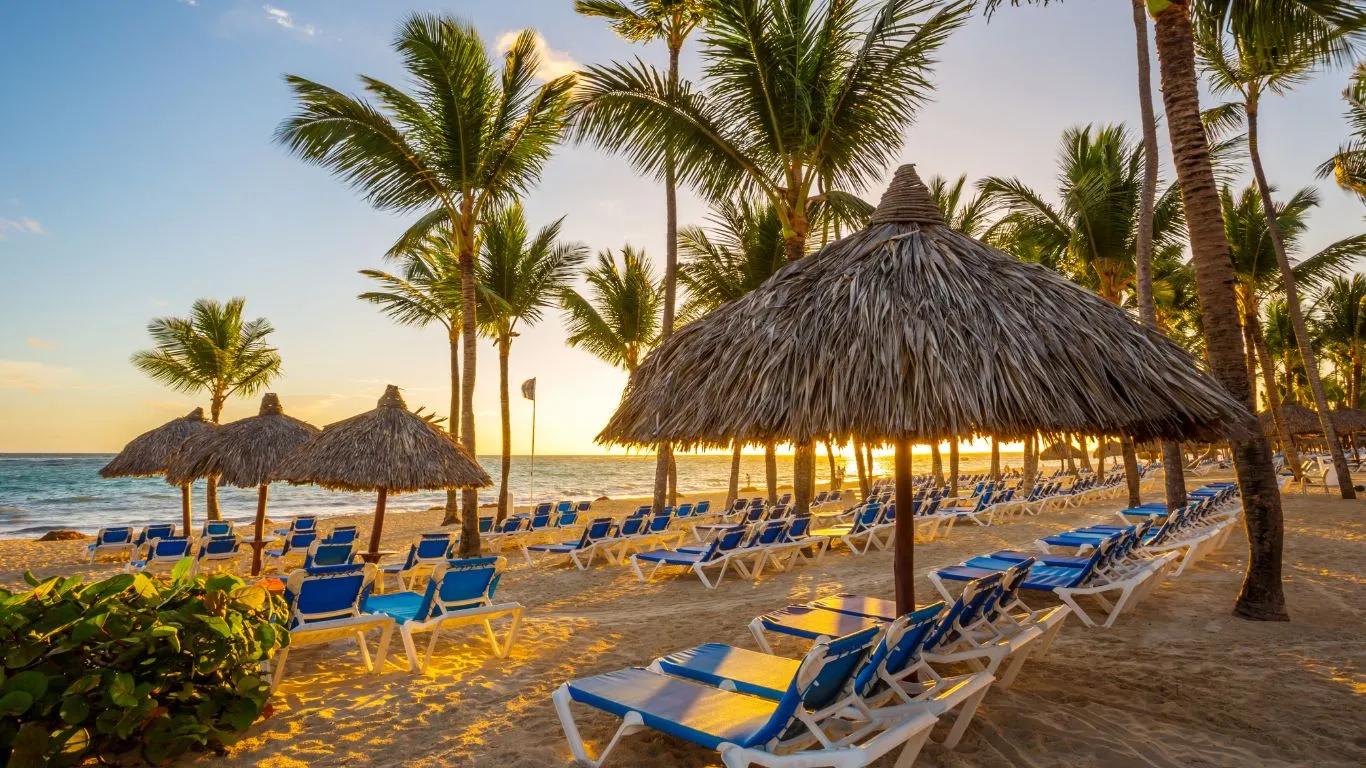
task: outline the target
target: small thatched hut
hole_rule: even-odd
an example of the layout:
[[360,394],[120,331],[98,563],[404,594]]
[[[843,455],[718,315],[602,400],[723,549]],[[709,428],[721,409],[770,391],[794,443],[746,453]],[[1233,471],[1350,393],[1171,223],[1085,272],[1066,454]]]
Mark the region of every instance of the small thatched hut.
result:
[[[1292,436],[1321,434],[1323,429],[1316,411],[1299,404],[1291,402],[1281,404],[1281,413],[1289,432]],[[1258,414],[1264,433],[1274,439],[1278,437],[1273,414],[1268,410]]]
[[1330,414],[1338,431],[1344,433],[1353,433],[1366,431],[1366,411],[1348,407],[1341,407],[1331,411]]
[[330,425],[280,464],[273,478],[296,484],[315,484],[329,489],[378,492],[375,519],[371,534],[368,556],[374,558],[378,550],[388,493],[487,487],[492,480],[473,457],[444,431],[408,410],[397,387],[390,385],[373,410]]
[[286,458],[320,432],[312,425],[284,414],[279,398],[272,392],[263,397],[258,415],[233,422],[189,439],[172,457],[167,473],[167,481],[176,484],[192,483],[197,478],[217,476],[221,482],[239,487],[258,489],[252,574],[259,573],[269,484],[276,467]]
[[[205,420],[203,408],[196,408],[188,414],[142,434],[132,440],[109,463],[98,471],[103,478],[161,476],[167,471],[172,456],[187,441],[197,436],[210,433],[217,429],[215,424]],[[184,534],[189,535],[191,528],[191,481],[180,482]]]
[[[1185,438],[1256,430],[1251,414],[1175,343],[1135,322],[1126,312],[1038,264],[1026,263],[949,229],[911,165],[901,167],[866,228],[783,268],[755,291],[678,330],[634,371],[619,407],[599,437],[602,442],[645,446],[665,442],[724,448],[736,440],[761,443],[851,438],[894,442],[898,507],[911,510],[910,444],[986,434],[1009,440],[1038,432]],[[905,513],[897,517],[895,582],[899,608],[913,606],[913,527]],[[724,376],[698,376],[701,371],[726,371]]]

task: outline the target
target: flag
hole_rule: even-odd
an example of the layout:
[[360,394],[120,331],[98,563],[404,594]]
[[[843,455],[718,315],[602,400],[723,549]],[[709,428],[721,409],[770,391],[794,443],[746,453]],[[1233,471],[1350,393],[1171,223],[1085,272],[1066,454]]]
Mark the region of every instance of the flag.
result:
[[524,398],[530,400],[535,401],[536,397],[536,378],[532,378],[524,381],[521,385],[521,393]]

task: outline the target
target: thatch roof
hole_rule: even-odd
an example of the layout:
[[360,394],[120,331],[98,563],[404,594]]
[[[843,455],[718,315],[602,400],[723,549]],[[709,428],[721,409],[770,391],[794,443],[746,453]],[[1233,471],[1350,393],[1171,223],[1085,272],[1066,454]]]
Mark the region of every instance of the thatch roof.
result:
[[222,483],[243,487],[254,487],[269,482],[275,469],[286,458],[320,432],[312,425],[284,414],[278,397],[273,393],[264,395],[258,416],[242,419],[192,437],[172,456],[167,473],[167,481],[173,484],[187,483],[203,477],[217,475]]
[[1053,443],[1041,451],[1039,456],[1040,460],[1049,461],[1059,461],[1064,460],[1070,457],[1076,459],[1083,458],[1084,452],[1075,445],[1059,443]]
[[1330,414],[1333,419],[1336,429],[1341,432],[1357,432],[1366,431],[1366,411],[1348,407],[1333,409]]
[[142,434],[130,441],[119,454],[100,470],[99,474],[104,478],[155,476],[165,473],[173,454],[190,438],[216,430],[217,426],[205,420],[203,408],[196,408],[188,414]]
[[[1117,441],[1111,440],[1103,443],[1104,452],[1107,457],[1113,457],[1122,455],[1122,444]],[[1098,458],[1101,454],[1102,445],[1098,445],[1096,449],[1092,452],[1092,456]]]
[[[1291,435],[1307,435],[1318,434],[1323,431],[1319,419],[1317,411],[1295,403],[1281,403],[1281,410],[1282,416]],[[1258,413],[1265,435],[1275,438],[1277,431],[1272,413],[1268,410]]]
[[277,468],[274,478],[296,484],[314,484],[337,490],[386,490],[393,492],[485,487],[493,482],[473,457],[444,431],[407,409],[397,387],[390,385],[374,410],[332,424],[290,456]]
[[947,227],[911,165],[901,167],[866,228],[783,268],[753,292],[678,330],[642,363],[630,380],[619,407],[597,439],[605,443],[648,445],[668,440],[688,446],[726,447],[735,438],[752,442],[825,439],[906,439],[925,443],[985,434],[1015,440],[1031,433],[1129,434],[1138,437],[1222,437],[1251,415],[1179,346],[1136,322],[1127,312],[1041,265],[1022,262]]

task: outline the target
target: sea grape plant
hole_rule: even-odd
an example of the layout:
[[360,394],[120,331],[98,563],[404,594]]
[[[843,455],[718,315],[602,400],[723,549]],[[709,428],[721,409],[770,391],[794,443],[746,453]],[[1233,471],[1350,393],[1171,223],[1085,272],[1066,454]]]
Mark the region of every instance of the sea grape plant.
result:
[[54,577],[41,581],[26,573],[31,590],[14,593],[0,588],[0,763],[16,768],[75,764],[93,757],[106,761],[124,761],[135,755],[157,765],[192,750],[222,750],[267,710],[269,686],[262,676],[262,664],[288,643],[284,600],[231,574],[190,576],[190,559],[179,563],[168,581],[141,574],[120,574],[88,585],[79,577]]

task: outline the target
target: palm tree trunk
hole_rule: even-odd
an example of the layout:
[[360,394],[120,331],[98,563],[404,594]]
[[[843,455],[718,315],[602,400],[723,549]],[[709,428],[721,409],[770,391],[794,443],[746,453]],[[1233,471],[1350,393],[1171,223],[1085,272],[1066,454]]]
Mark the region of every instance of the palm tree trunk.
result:
[[1083,469],[1090,471],[1092,470],[1092,465],[1090,459],[1090,455],[1087,436],[1078,433],[1077,437],[1080,448],[1080,462]]
[[951,438],[949,449],[949,468],[950,496],[957,497],[959,489],[959,449],[957,436],[956,435]]
[[[218,521],[222,520],[218,497],[218,477],[214,475],[206,476],[206,521]],[[219,424],[222,409],[226,400],[226,394],[216,391],[211,398],[211,421],[215,424]],[[190,531],[186,530],[186,536],[190,535]]]
[[501,427],[502,437],[499,492],[497,504],[496,523],[501,524],[507,517],[509,506],[508,490],[511,467],[511,438],[509,380],[509,365],[511,336],[510,332],[501,332],[498,341]]
[[730,472],[725,507],[728,510],[733,504],[738,496],[739,479],[740,469],[742,444],[737,439],[733,443]]
[[1244,360],[1246,367],[1246,373],[1249,385],[1249,390],[1253,397],[1254,411],[1256,407],[1257,375],[1256,370],[1256,354],[1250,327],[1244,321],[1242,328],[1244,355]]
[[864,458],[863,446],[859,440],[853,440],[853,446],[860,493],[860,499],[866,500],[869,494],[870,483]]
[[668,505],[676,507],[678,494],[677,467],[676,455],[671,446],[669,459],[668,478]]
[[[675,314],[677,270],[677,211],[675,163],[672,150],[666,150],[665,163],[666,221],[666,259],[664,279],[664,302],[661,333],[661,341],[669,338],[673,330]],[[670,497],[668,503],[671,507],[675,502],[676,491],[669,492],[672,452],[670,444],[664,443],[658,447],[652,507],[652,514],[661,512],[666,502],[666,494]],[[681,41],[669,43],[669,63],[668,76],[670,89],[677,86],[679,79],[679,60]]]
[[[451,389],[450,396],[450,409],[447,424],[449,434],[456,439],[461,421],[460,414],[461,381],[460,376],[460,334],[457,327],[452,326],[448,332],[449,356]],[[447,490],[445,508],[441,525],[445,527],[459,522],[459,491]]]
[[991,451],[990,476],[993,482],[999,480],[1001,475],[1000,448],[998,440],[994,435],[991,439]]
[[1332,418],[1320,375],[1317,356],[1312,346],[1301,305],[1293,271],[1285,247],[1269,184],[1260,158],[1258,139],[1258,102],[1255,92],[1246,102],[1247,137],[1249,156],[1265,213],[1269,233],[1278,263],[1287,306],[1300,352],[1305,365],[1306,374],[1319,414],[1320,423],[1336,473],[1342,499],[1356,499],[1350,471]]
[[932,458],[932,463],[931,470],[933,481],[936,486],[941,487],[945,484],[945,477],[943,469],[943,461],[939,445],[937,442],[931,444]]
[[1033,489],[1038,471],[1038,465],[1037,434],[1029,434],[1024,441],[1024,448],[1022,461],[1023,489],[1029,491]]
[[873,456],[873,445],[869,442],[864,442],[863,447],[865,455],[866,470],[870,487],[876,478],[875,471],[875,466]]
[[[461,284],[462,344],[464,376],[461,385],[461,441],[471,456],[477,456],[477,449],[473,403],[476,383],[477,351],[476,280],[474,266],[474,232],[476,220],[472,196],[466,195],[461,202],[458,245],[458,264]],[[478,497],[475,489],[464,489],[461,500],[461,532],[459,553],[462,558],[478,557],[480,551],[480,538],[478,524]]]
[[[1208,355],[1214,375],[1233,394],[1251,407],[1251,398],[1241,358],[1233,266],[1223,227],[1222,213],[1205,131],[1201,121],[1189,0],[1172,0],[1155,17],[1163,99],[1176,170],[1185,208]],[[1234,612],[1241,617],[1264,620],[1287,620],[1281,576],[1283,517],[1270,448],[1250,410],[1239,426],[1242,433],[1230,441],[1242,498],[1250,552],[1248,568]]]
[[1138,472],[1138,462],[1134,442],[1130,436],[1124,434],[1121,438],[1122,454],[1128,493],[1128,507],[1132,508],[1140,506],[1141,500],[1140,480]]
[[825,441],[829,472],[829,490],[840,490],[842,486],[842,478],[838,477],[835,455],[833,449],[832,439]]
[[765,465],[766,487],[769,505],[776,505],[777,499],[777,471],[775,447],[773,443],[769,443],[765,445]]
[[1303,470],[1297,450],[1284,418],[1281,401],[1274,379],[1274,370],[1258,317],[1254,313],[1245,317],[1245,325],[1250,329],[1255,351],[1261,363],[1262,374],[1267,393],[1268,407],[1272,414],[1273,420],[1286,461],[1297,480],[1303,481]]
[[810,441],[802,441],[795,444],[794,457],[794,491],[793,495],[794,511],[799,514],[807,514],[810,510],[810,503],[812,495],[812,478],[814,467],[814,444]]
[[908,613],[916,608],[914,590],[915,581],[914,564],[914,544],[915,520],[909,512],[912,508],[914,492],[911,459],[912,445],[908,440],[899,439],[895,442],[894,467],[894,498],[898,507],[908,512],[897,517],[894,529],[894,588],[898,614]]

